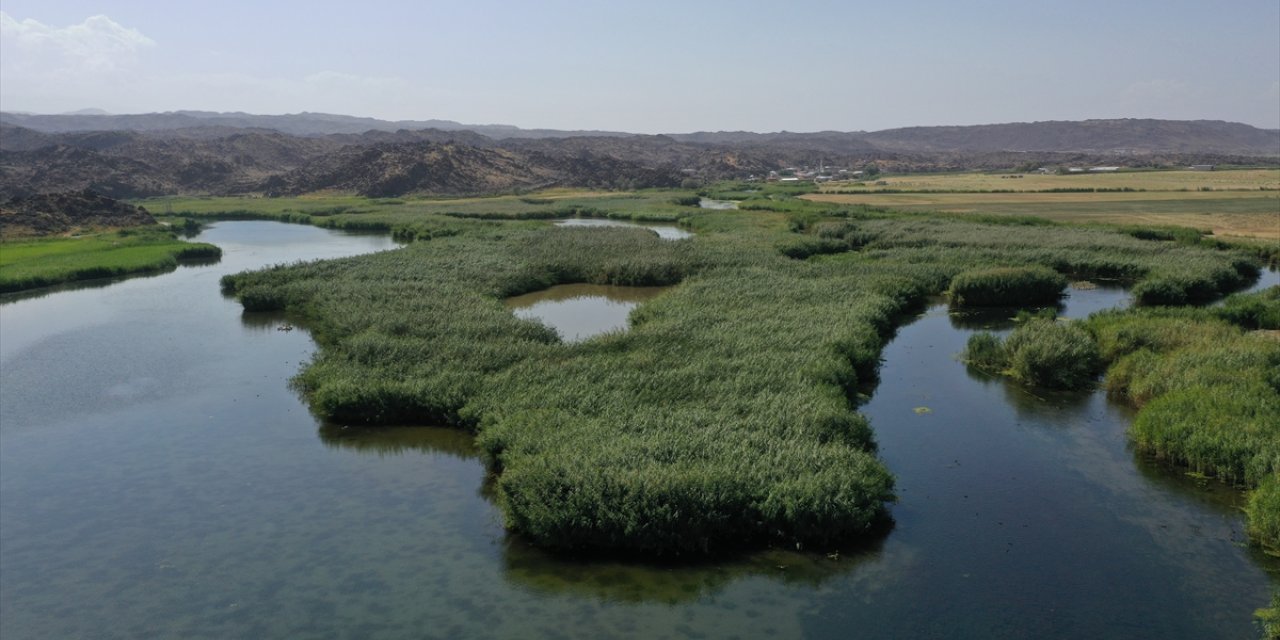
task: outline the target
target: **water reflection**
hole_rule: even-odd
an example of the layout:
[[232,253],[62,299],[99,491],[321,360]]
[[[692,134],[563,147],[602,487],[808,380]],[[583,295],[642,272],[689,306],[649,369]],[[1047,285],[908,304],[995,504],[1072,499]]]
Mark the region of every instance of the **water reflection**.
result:
[[509,298],[505,303],[518,317],[540,321],[552,328],[567,342],[576,342],[604,333],[626,329],[628,317],[632,309],[666,291],[670,287],[637,287],[585,284],[555,285],[544,290]]
[[[248,313],[216,294],[221,274],[283,262],[373,251],[393,246],[308,227],[261,223],[218,224],[203,238],[227,248],[223,264],[0,307],[0,534],[0,637],[714,637],[872,637],[1165,637],[1250,638],[1252,610],[1267,601],[1267,564],[1239,545],[1238,493],[1138,460],[1125,444],[1124,427],[1132,414],[1096,393],[1070,398],[1016,396],[1003,380],[966,375],[955,357],[967,337],[938,306],[904,327],[887,349],[880,388],[863,410],[872,420],[883,459],[899,480],[893,533],[831,557],[774,550],[722,562],[680,567],[616,561],[573,561],[532,548],[506,533],[470,435],[443,428],[319,425],[286,382],[315,351],[306,331],[276,331],[285,315]],[[1078,308],[1083,296],[1069,298],[1065,316],[1078,317]]]
[[699,207],[704,209],[719,210],[734,210],[738,209],[738,202],[729,200],[718,200],[706,198],[701,198],[699,202]]
[[1261,271],[1259,278],[1248,287],[1241,291],[1245,293],[1254,293],[1273,286],[1280,286],[1280,269],[1272,268],[1266,268]]
[[[762,577],[776,584],[816,589],[868,562],[878,559],[889,526],[861,541],[852,542],[839,552],[805,553],[782,550],[767,550],[730,560],[690,562],[685,558],[669,563],[609,558],[576,558],[550,552],[531,545],[518,536],[507,534],[501,540],[502,569],[505,580],[526,592],[554,596],[567,595],[599,602],[630,603],[686,604],[714,596],[744,577]],[[420,463],[432,467],[441,455],[460,460],[478,460],[482,455],[472,435],[456,428],[409,426],[372,427],[324,424],[317,430],[321,441],[330,449],[386,457],[419,456]],[[494,497],[490,475],[478,495],[492,509]]]
[[479,459],[481,453],[471,434],[455,428],[418,426],[372,426],[340,425],[328,423],[321,426],[318,431],[321,442],[332,448],[386,456],[403,455],[418,453],[445,454],[463,460]]
[[1005,402],[1012,408],[1020,424],[1027,423],[1053,428],[1071,428],[1076,420],[1088,407],[1093,400],[1093,390],[1073,391],[1026,387],[1007,377],[1003,377],[998,381],[1004,393]]
[[953,328],[963,330],[1008,331],[1016,326],[1015,320],[1020,312],[1038,313],[1051,308],[1058,317],[1081,319],[1101,310],[1125,307],[1131,302],[1131,297],[1124,287],[1111,283],[1075,282],[1069,286],[1063,299],[1054,305],[1026,307],[950,307],[948,315]]
[[607,560],[585,561],[560,557],[530,546],[515,536],[509,536],[503,548],[504,578],[526,589],[545,594],[566,594],[609,602],[678,604],[698,601],[715,595],[733,583],[747,577],[762,577],[779,584],[816,589],[839,577],[846,576],[865,563],[878,560],[883,539],[879,537],[843,553],[803,553],[781,550],[766,550],[732,561],[693,563],[686,561],[669,564]]
[[591,218],[567,218],[553,221],[557,226],[572,227],[632,227],[648,229],[654,232],[661,238],[671,240],[678,240],[692,237],[694,233],[672,225],[645,224],[613,219]]
[[129,280],[152,278],[166,275],[176,271],[178,267],[169,267],[163,269],[127,275],[78,281],[65,283],[21,291],[0,294],[0,305],[4,305],[25,300],[32,300],[46,297],[54,294],[82,290],[97,289],[106,287]]
[[1027,308],[1011,307],[949,307],[947,315],[953,329],[973,331],[980,330],[999,332],[1011,330],[1017,326],[1016,318],[1020,312],[1038,313],[1046,309],[1051,309],[1057,314],[1061,314],[1066,310],[1066,306],[1060,303],[1051,307],[1031,307]]

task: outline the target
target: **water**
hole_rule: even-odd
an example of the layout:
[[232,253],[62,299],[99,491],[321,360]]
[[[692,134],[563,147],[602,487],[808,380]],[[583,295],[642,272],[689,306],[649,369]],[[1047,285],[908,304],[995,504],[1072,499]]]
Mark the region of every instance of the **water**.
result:
[[591,218],[568,218],[554,221],[557,226],[574,227],[635,227],[648,229],[654,232],[661,238],[671,240],[678,240],[692,237],[694,233],[672,225],[644,224],[613,219]]
[[[895,527],[888,535],[832,556],[768,552],[731,562],[679,567],[616,562],[576,562],[552,557],[505,535],[477,453],[463,433],[427,428],[364,429],[317,423],[286,385],[314,348],[305,331],[277,331],[287,317],[247,314],[217,293],[218,276],[252,266],[390,248],[391,242],[301,226],[221,222],[202,237],[225,248],[223,263],[0,305],[0,637],[10,640],[57,637],[314,638],[620,637],[1253,638],[1249,614],[1267,599],[1266,561],[1240,546],[1238,495],[1147,464],[1127,450],[1122,432],[1130,413],[1096,393],[1037,395],[968,371],[955,359],[973,323],[936,306],[903,329],[887,350],[881,382],[868,406],[884,458],[900,481]],[[1121,302],[1123,292],[1074,292],[1065,312]]]
[[738,204],[736,201],[726,200],[718,200],[706,198],[701,198],[699,201],[699,208],[718,210],[734,210],[738,208]]
[[1267,269],[1262,271],[1259,279],[1244,291],[1249,292],[1254,292],[1274,286],[1280,286],[1280,270],[1274,269]]
[[670,287],[639,287],[581,284],[554,285],[547,289],[506,299],[506,305],[519,317],[538,320],[556,330],[565,341],[574,342],[605,333],[626,330],[630,311],[643,302],[651,299]]

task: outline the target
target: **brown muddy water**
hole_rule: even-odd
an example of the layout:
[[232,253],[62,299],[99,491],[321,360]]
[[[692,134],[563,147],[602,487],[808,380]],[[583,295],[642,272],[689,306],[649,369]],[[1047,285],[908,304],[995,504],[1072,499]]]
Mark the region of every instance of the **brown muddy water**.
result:
[[[315,349],[305,330],[277,331],[281,316],[248,314],[217,291],[221,274],[278,263],[390,249],[391,240],[267,222],[222,222],[198,238],[224,247],[223,262],[92,288],[14,299],[0,306],[0,638],[41,638],[1233,638],[1255,637],[1251,611],[1266,603],[1277,565],[1244,547],[1238,494],[1150,464],[1130,451],[1123,433],[1132,413],[1099,393],[1034,393],[970,371],[953,358],[976,327],[1008,328],[1007,314],[955,317],[936,305],[902,328],[886,349],[880,384],[863,410],[872,420],[882,456],[899,481],[894,528],[883,538],[820,554],[765,552],[732,561],[690,566],[573,560],[546,555],[505,534],[487,491],[486,472],[467,435],[424,427],[365,429],[318,423],[287,384]],[[1064,305],[1067,316],[1125,303],[1124,292],[1099,289],[1074,292]]]

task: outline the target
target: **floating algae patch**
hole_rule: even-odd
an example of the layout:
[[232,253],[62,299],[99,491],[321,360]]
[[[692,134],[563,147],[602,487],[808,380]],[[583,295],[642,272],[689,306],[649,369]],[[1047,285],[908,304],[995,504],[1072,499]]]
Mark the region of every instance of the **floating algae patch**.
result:
[[626,329],[628,317],[632,309],[666,291],[670,287],[637,287],[587,284],[555,285],[544,290],[509,298],[505,303],[518,317],[540,321],[556,330],[564,340],[571,342],[581,341],[599,334]]

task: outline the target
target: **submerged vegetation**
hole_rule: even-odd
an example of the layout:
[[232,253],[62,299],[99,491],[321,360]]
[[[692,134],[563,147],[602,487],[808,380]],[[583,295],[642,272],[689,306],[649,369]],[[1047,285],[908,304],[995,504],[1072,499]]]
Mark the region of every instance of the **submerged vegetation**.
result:
[[[856,411],[859,386],[874,381],[881,348],[904,313],[948,289],[969,294],[1016,281],[1056,299],[1065,275],[1125,278],[1138,283],[1203,278],[1223,293],[1257,273],[1254,259],[1243,253],[1094,229],[983,221],[832,207],[777,193],[755,211],[704,210],[676,205],[683,192],[573,194],[452,201],[358,202],[319,220],[339,226],[379,225],[403,237],[433,240],[378,254],[239,274],[224,278],[224,288],[251,310],[291,310],[305,315],[322,350],[296,379],[318,414],[339,422],[447,424],[474,431],[496,475],[495,494],[509,528],[546,547],[654,555],[720,554],[749,546],[829,546],[876,529],[893,494],[893,479],[875,455],[871,427]],[[538,322],[518,319],[502,306],[506,297],[579,281],[603,285],[679,285],[632,312],[630,332],[567,344]],[[1083,328],[1036,321],[1016,364],[1031,380],[1078,356]],[[558,229],[539,219],[570,206],[580,215],[677,220],[698,233],[690,239],[667,242],[642,229]],[[263,201],[266,217],[293,216],[277,202]],[[1042,335],[1061,342],[1050,350],[1038,349]],[[823,250],[794,251],[806,244]]]
[[217,260],[221,255],[221,249],[210,244],[184,242],[167,229],[136,227],[90,236],[0,242],[0,293],[19,291],[69,282],[173,269],[183,260]]

